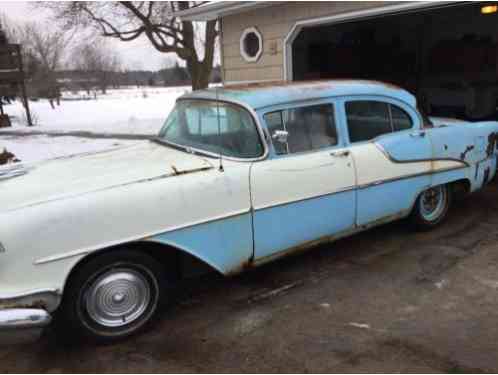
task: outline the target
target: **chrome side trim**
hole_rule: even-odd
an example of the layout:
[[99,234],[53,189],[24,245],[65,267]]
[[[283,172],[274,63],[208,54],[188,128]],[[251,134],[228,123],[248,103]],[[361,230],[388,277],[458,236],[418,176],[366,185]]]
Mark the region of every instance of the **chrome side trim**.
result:
[[368,183],[356,186],[352,186],[346,187],[337,191],[314,196],[310,197],[301,198],[296,200],[289,200],[258,207],[254,207],[254,211],[258,211],[285,205],[297,203],[313,199],[317,199],[357,189],[362,190],[370,187],[377,186],[384,184],[398,181],[406,179],[414,178],[427,175],[433,175],[438,173],[442,173],[454,170],[464,169],[464,166],[459,166],[457,167],[452,167],[441,169],[434,171],[424,172],[413,174],[396,177],[388,179],[378,180]]
[[301,198],[294,200],[288,200],[261,206],[257,207],[254,208],[254,211],[258,211],[267,209],[280,206],[297,203],[309,200],[316,199],[342,193],[345,192],[351,191],[356,189],[356,186],[349,186],[333,192],[321,194],[319,195]]
[[406,179],[414,178],[427,175],[433,175],[438,173],[442,173],[450,171],[457,170],[465,168],[464,166],[460,166],[456,167],[451,167],[440,169],[433,171],[417,173],[403,176],[396,177],[388,179],[378,180],[370,183],[359,185],[357,189],[364,189],[375,186]]
[[446,161],[450,161],[457,162],[465,165],[460,168],[471,166],[470,165],[470,164],[463,160],[454,158],[429,158],[421,159],[403,160],[399,160],[395,158],[386,151],[383,146],[374,141],[375,142],[372,142],[383,154],[388,160],[394,163],[403,164],[413,163],[420,162],[425,162]]
[[160,230],[131,237],[116,241],[112,241],[94,246],[67,252],[61,253],[38,259],[33,262],[34,265],[41,265],[65,259],[88,254],[95,251],[123,244],[141,240],[150,240],[150,238],[158,235],[199,225],[217,221],[226,219],[250,213],[252,208],[248,208],[243,210],[233,212],[227,215],[222,215],[205,220],[201,220],[177,226],[173,226]]

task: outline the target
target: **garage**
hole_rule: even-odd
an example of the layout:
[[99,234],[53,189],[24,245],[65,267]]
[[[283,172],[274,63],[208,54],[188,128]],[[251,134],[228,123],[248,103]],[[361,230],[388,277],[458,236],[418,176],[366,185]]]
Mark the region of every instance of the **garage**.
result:
[[331,17],[330,22],[318,19],[317,24],[307,24],[297,28],[287,42],[292,60],[287,63],[288,76],[294,80],[353,78],[374,79],[393,83],[409,90],[416,95],[421,109],[431,116],[454,117],[469,120],[498,120],[498,5],[493,3],[461,3],[420,10],[393,13],[374,16],[364,15],[358,18],[345,20],[340,17]]

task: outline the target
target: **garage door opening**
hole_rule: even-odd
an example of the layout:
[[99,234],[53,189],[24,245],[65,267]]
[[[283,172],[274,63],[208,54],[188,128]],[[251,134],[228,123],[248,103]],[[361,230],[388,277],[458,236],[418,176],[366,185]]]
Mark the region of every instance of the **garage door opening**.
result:
[[454,117],[471,120],[498,120],[498,15],[489,4],[474,3],[469,5],[460,5],[405,14],[400,14],[334,24],[306,27],[299,32],[292,45],[292,75],[294,80],[345,78],[373,79],[393,83],[409,90],[416,95],[420,106],[427,114],[434,116]]

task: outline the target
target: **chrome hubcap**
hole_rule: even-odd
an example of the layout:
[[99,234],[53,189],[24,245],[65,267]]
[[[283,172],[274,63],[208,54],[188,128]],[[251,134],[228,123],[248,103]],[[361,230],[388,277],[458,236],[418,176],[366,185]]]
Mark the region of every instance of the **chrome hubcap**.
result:
[[120,327],[128,324],[140,318],[150,304],[151,298],[151,293],[149,284],[142,274],[132,269],[113,269],[99,276],[90,286],[86,295],[86,309],[90,318],[99,324],[108,327]]
[[434,188],[429,189],[422,193],[420,201],[420,211],[423,218],[428,221],[433,221],[437,219],[443,212],[445,208],[446,192],[442,185]]

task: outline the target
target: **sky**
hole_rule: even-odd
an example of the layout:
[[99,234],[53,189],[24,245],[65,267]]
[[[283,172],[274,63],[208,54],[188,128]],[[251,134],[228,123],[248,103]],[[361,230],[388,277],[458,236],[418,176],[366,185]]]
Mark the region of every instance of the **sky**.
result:
[[[142,37],[130,42],[122,42],[118,40],[110,39],[109,43],[111,47],[115,48],[121,58],[124,68],[138,70],[157,70],[165,67],[166,65],[171,66],[175,60],[175,54],[163,54],[156,51],[150,44],[146,37]],[[29,2],[21,1],[6,1],[0,0],[0,13],[4,13],[12,22],[19,22],[34,21],[46,24],[46,27],[53,27],[50,22],[50,13],[32,9]]]

